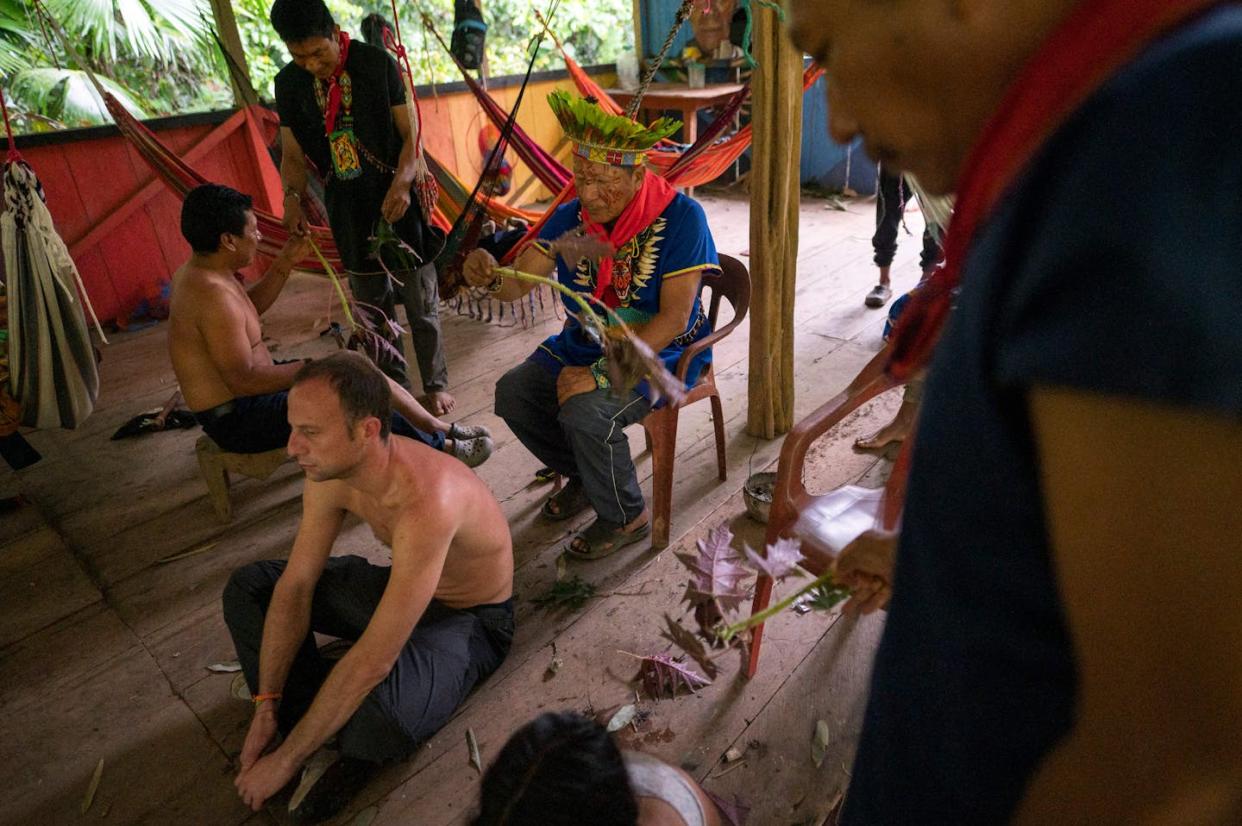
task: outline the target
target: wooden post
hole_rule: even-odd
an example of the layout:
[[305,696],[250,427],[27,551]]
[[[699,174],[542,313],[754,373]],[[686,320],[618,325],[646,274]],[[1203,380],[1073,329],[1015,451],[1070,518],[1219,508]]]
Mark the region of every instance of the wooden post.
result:
[[643,0],[632,0],[632,10],[634,41],[633,53],[641,68],[643,58],[642,29],[641,25]]
[[235,104],[239,108],[258,103],[259,100],[251,82],[244,50],[230,0],[210,0],[218,36],[229,56],[240,71],[241,77],[237,77],[231,70],[229,76]]
[[758,64],[752,79],[753,166],[750,175],[751,206],[750,255],[752,286],[748,416],[747,431],[754,436],[771,439],[790,430],[793,424],[794,388],[793,362],[794,342],[793,320],[798,246],[800,184],[800,139],[802,124],[802,78],[803,56],[790,43],[775,12],[757,5],[754,9],[753,54]]

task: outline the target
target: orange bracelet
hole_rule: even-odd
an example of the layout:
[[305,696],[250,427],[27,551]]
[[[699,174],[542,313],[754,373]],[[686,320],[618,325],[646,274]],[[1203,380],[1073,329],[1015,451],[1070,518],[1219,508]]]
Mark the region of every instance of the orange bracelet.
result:
[[255,695],[252,699],[253,703],[257,706],[265,701],[277,701],[282,698],[282,694],[279,692],[271,692],[269,693],[262,693]]

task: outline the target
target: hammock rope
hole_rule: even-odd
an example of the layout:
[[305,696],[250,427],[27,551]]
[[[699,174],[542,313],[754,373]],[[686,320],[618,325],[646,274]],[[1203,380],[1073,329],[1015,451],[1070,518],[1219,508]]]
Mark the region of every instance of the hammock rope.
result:
[[689,19],[696,0],[683,0],[676,13],[675,20],[661,48],[652,61],[634,97],[625,111],[625,115],[632,120],[636,119],[638,113],[641,108],[642,100],[667,56],[676,37],[685,23]]

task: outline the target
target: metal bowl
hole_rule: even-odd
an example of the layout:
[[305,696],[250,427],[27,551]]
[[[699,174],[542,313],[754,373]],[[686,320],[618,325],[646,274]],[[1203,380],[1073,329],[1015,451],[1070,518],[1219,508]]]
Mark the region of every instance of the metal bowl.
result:
[[743,487],[743,494],[748,515],[757,521],[766,524],[774,496],[774,487],[777,473],[771,472],[762,472],[751,475]]

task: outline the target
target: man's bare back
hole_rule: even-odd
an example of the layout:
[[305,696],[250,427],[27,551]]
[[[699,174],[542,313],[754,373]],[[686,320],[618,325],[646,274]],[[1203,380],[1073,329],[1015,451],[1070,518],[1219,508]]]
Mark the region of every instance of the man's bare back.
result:
[[434,599],[450,607],[461,609],[503,602],[512,595],[513,569],[512,543],[507,521],[489,488],[461,462],[407,438],[393,435],[393,481],[382,495],[374,498],[340,480],[317,483],[308,479],[307,485],[322,485],[331,489],[331,501],[365,521],[378,539],[393,550],[393,569],[412,567],[421,573],[428,560],[420,554],[417,544],[404,550],[393,544],[393,535],[403,524],[416,533],[421,522],[447,520],[456,527],[435,586]]
[[202,268],[189,261],[173,275],[170,308],[169,347],[171,360],[184,397],[191,410],[207,410],[235,398],[221,370],[213,360],[209,336],[226,336],[237,341],[230,349],[243,345],[253,364],[272,365],[273,361],[262,339],[259,315],[248,294],[231,272]]

